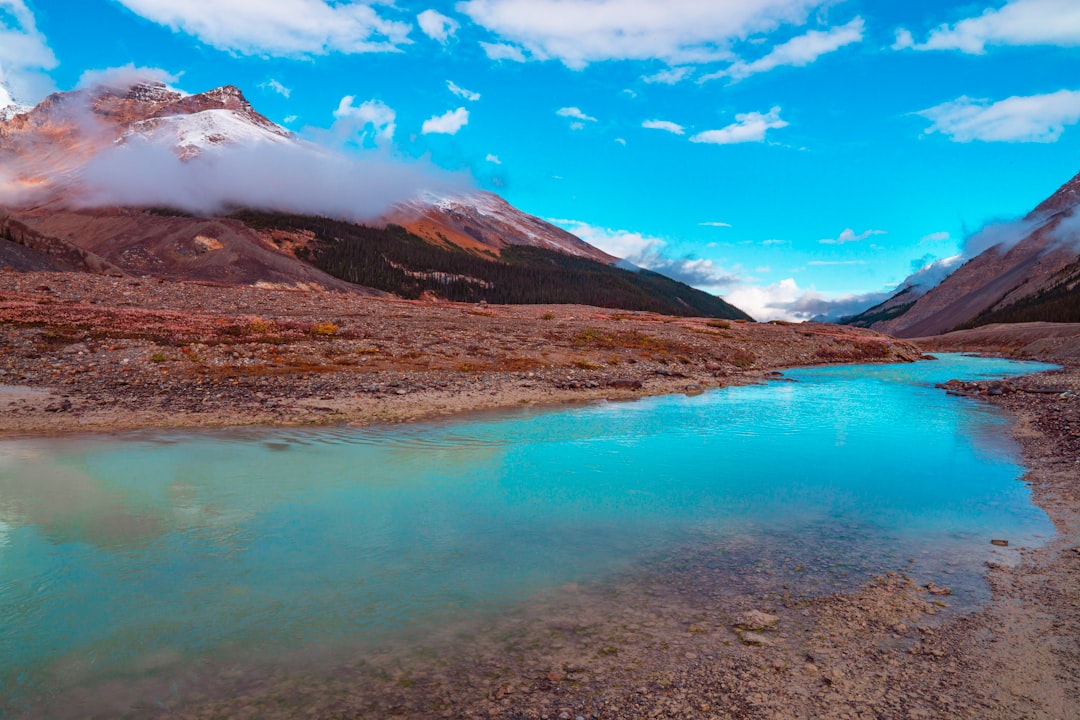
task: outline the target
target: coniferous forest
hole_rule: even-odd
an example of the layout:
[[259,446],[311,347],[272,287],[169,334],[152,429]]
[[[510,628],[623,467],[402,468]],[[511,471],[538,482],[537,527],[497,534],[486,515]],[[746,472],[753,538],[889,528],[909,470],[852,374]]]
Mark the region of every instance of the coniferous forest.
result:
[[545,249],[525,246],[504,247],[498,257],[434,245],[396,225],[378,228],[318,217],[246,211],[233,216],[253,228],[313,232],[316,241],[298,252],[298,256],[334,276],[352,283],[393,293],[406,298],[417,298],[426,292],[450,301],[508,304],[583,304],[606,308],[650,311],[672,315],[751,320],[745,313],[717,297],[654,272],[628,270]]

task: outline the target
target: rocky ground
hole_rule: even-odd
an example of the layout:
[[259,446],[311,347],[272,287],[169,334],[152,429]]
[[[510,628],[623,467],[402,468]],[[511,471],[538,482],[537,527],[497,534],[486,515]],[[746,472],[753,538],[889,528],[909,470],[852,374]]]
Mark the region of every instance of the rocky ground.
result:
[[[647,572],[604,587],[560,588],[550,598],[447,638],[425,637],[413,648],[345,661],[327,673],[322,666],[249,676],[224,669],[180,707],[141,707],[135,715],[193,718],[494,718],[557,720],[628,718],[1080,718],[1080,358],[1059,345],[1038,355],[1064,363],[1066,370],[997,383],[952,383],[942,389],[985,398],[1013,413],[1035,500],[1053,519],[1059,534],[1047,545],[986,569],[994,600],[983,608],[956,610],[949,589],[928,581],[918,563],[887,569],[857,588],[822,596],[802,587],[779,588],[766,578],[812,561],[815,549],[798,547],[755,566],[756,547],[744,547],[741,564],[751,570],[733,582],[729,565],[712,565],[707,556],[661,559]],[[918,356],[914,347],[864,332],[825,326],[756,325],[677,319],[576,307],[484,307],[34,273],[0,273],[0,407],[0,431],[8,435],[116,427],[403,420],[446,412],[529,403],[584,401],[752,382],[778,367],[824,362],[906,359]],[[990,344],[976,349],[1001,353],[1006,347]]]
[[0,272],[0,410],[0,434],[25,434],[148,427],[396,422],[479,409],[631,398],[647,394],[682,392],[755,381],[777,368],[830,362],[911,360],[920,356],[915,346],[867,331],[824,325],[760,324],[689,319],[577,306],[488,306],[371,298],[343,292],[316,292],[107,277],[88,273]]

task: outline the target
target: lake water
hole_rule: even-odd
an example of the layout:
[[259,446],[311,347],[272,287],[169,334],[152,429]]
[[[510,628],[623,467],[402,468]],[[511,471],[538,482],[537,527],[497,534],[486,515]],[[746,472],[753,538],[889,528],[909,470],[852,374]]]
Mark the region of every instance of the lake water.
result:
[[[1043,512],[1032,505],[1005,417],[988,405],[947,395],[932,385],[950,379],[997,378],[1045,370],[1045,365],[944,354],[938,361],[886,366],[848,366],[788,371],[782,381],[705,393],[562,410],[507,413],[449,422],[383,428],[151,433],[0,442],[0,717],[112,716],[141,703],[173,702],[216,662],[241,664],[324,648],[356,654],[384,643],[414,640],[448,626],[520,605],[566,583],[608,583],[681,558],[724,558],[733,584],[749,580],[751,567],[776,555],[812,568],[812,573],[779,570],[763,582],[789,584],[801,592],[830,592],[915,559],[922,574],[953,586],[961,603],[988,597],[980,576],[984,561],[1008,562],[1010,553],[990,546],[990,538],[1008,538],[1012,546],[1036,546],[1054,531]],[[92,689],[122,686],[134,695],[121,697]]]

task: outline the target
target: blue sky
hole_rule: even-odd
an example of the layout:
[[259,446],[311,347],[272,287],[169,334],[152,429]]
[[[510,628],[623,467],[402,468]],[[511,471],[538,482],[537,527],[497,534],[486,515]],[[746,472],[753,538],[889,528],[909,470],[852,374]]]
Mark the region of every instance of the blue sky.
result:
[[989,221],[1022,216],[1080,169],[1080,3],[1075,0],[907,0],[501,0],[362,2],[311,0],[0,0],[0,76],[25,103],[78,86],[87,71],[130,65],[164,70],[173,85],[193,93],[228,83],[240,86],[259,111],[303,136],[315,137],[347,116],[357,146],[377,146],[401,159],[421,159],[470,176],[477,187],[495,191],[526,212],[551,219],[603,248],[723,295],[760,318],[801,318],[889,290],[921,265],[962,254],[964,237]]

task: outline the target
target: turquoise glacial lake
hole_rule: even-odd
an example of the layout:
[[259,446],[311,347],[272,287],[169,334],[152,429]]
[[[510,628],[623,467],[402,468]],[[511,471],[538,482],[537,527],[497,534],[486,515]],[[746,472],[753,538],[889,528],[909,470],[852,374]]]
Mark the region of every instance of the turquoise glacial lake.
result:
[[[519,605],[567,583],[606,583],[649,568],[658,558],[701,557],[701,548],[751,547],[730,559],[731,584],[747,576],[755,554],[783,553],[818,570],[798,588],[827,593],[914,561],[921,577],[954,586],[959,604],[985,601],[984,562],[1008,562],[1014,546],[1037,546],[1054,533],[1050,521],[1031,501],[1006,417],[993,407],[934,389],[948,379],[1000,378],[1045,370],[1051,366],[945,354],[917,364],[797,369],[766,385],[567,409],[505,413],[437,423],[393,427],[148,433],[0,441],[0,718],[115,716],[131,707],[94,707],[95,687],[145,687],[132,702],[170,702],[215,663],[243,663],[328,648],[355,654]],[[994,548],[990,538],[1008,538],[1012,548]],[[794,571],[767,582],[796,583]]]

